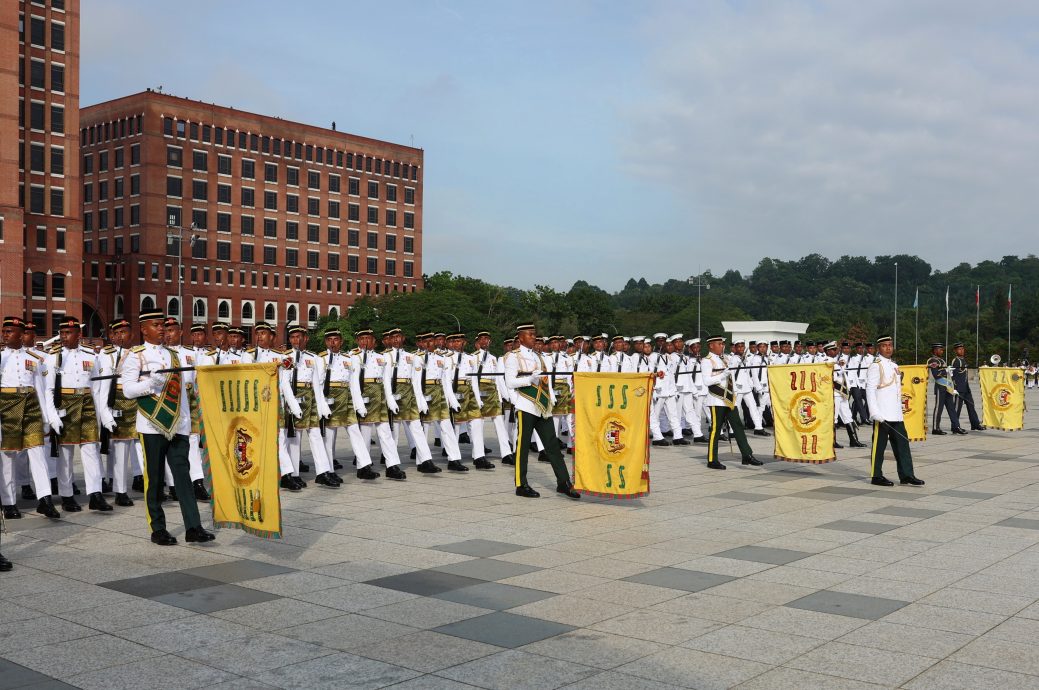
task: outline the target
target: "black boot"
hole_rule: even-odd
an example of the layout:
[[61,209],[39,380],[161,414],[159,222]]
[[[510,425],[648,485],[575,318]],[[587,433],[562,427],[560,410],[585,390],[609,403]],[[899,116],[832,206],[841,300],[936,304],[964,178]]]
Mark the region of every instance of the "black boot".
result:
[[386,478],[393,480],[402,481],[406,480],[406,475],[405,471],[401,469],[400,465],[396,465],[386,468]]
[[426,460],[418,465],[417,471],[421,473],[426,473],[430,474],[442,472],[442,469],[435,465],[432,460]]
[[37,498],[35,491],[31,485],[27,484],[22,486],[21,491],[21,495],[23,499],[28,500],[36,500]]
[[342,463],[337,460],[333,459],[333,470],[338,470],[343,469],[343,467]]
[[281,488],[292,492],[297,492],[301,491],[302,487],[300,487],[294,482],[291,474],[286,474],[281,476],[280,485]]
[[849,439],[849,446],[853,448],[865,448],[866,444],[861,443],[857,435],[857,431],[854,424],[846,425]]
[[357,470],[356,473],[357,478],[367,480],[374,480],[378,478],[380,474],[372,469],[371,465],[369,465],[364,467]]
[[61,517],[60,514],[55,507],[50,496],[47,496],[40,499],[37,505],[36,512],[49,518],[53,519],[57,519]]
[[208,501],[211,497],[205,486],[203,478],[193,481],[193,490],[196,501]]
[[414,460],[417,459],[417,448],[412,448],[410,451],[410,456],[409,454],[410,459]]
[[143,493],[144,489],[143,476],[141,475],[137,475],[133,477],[131,489],[136,492]]
[[515,458],[514,454],[508,454],[501,459],[502,465],[515,465]]
[[67,497],[61,497],[62,509],[66,512],[79,512],[83,509],[81,507],[72,496]]
[[22,515],[20,511],[16,505],[6,506],[6,505],[2,507],[3,517],[8,520],[15,519],[21,519]]

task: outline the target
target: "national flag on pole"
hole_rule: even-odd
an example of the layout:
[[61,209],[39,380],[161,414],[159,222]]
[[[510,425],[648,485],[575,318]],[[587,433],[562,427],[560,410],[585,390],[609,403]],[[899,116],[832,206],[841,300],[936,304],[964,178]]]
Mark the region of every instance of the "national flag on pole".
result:
[[917,310],[918,306],[919,289],[917,286],[915,293],[914,301],[912,307]]
[[1008,294],[1007,301],[1008,311],[1011,307],[1012,303],[1011,295],[1012,291],[1012,286],[1011,284],[1008,288]]
[[947,312],[948,312],[949,308],[949,294],[950,288],[948,285],[947,288],[945,299],[945,304]]
[[980,285],[978,285],[976,289],[975,299],[975,303],[977,307],[980,303]]

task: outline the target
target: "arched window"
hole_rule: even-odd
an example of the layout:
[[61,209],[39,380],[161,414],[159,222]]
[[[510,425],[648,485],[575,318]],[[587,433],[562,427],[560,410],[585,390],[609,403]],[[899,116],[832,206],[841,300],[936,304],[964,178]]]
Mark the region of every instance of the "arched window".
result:
[[222,320],[230,318],[230,302],[226,300],[220,300],[218,303],[218,313],[217,318]]
[[55,299],[66,298],[65,288],[66,284],[66,276],[62,273],[54,273],[51,278],[52,288],[51,296]]
[[253,306],[250,302],[246,302],[242,304],[241,312],[241,316],[242,320],[253,320]]
[[122,296],[116,296],[114,306],[114,316],[117,318],[122,318],[124,315],[124,302]]
[[33,272],[31,276],[32,288],[32,296],[35,298],[46,298],[46,292],[47,274],[43,272]]
[[265,308],[265,315],[264,317],[266,321],[271,322],[276,321],[276,312],[275,305],[271,303],[268,303]]
[[308,311],[308,320],[309,324],[313,324],[317,321],[318,315],[318,308],[315,306],[311,306]]
[[151,296],[146,296],[142,298],[140,307],[141,311],[151,311],[155,309],[155,303]]
[[337,307],[331,307],[329,311],[329,317],[334,320],[338,320],[339,316],[338,310]]
[[195,299],[193,306],[193,316],[197,318],[205,319],[207,315],[207,307],[205,299]]
[[295,305],[290,305],[287,310],[287,323],[291,324],[296,322],[298,318],[298,314],[297,309]]
[[167,312],[168,316],[179,317],[180,315],[180,304],[178,298],[172,297],[168,299]]

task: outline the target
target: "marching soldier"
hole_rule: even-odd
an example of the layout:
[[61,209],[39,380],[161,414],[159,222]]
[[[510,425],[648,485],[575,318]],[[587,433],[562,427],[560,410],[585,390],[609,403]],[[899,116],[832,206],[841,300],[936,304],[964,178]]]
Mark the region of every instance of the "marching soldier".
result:
[[882,470],[883,457],[886,447],[890,442],[895,457],[900,483],[904,485],[922,486],[925,482],[915,477],[910,447],[904,422],[901,394],[901,376],[897,365],[891,358],[893,351],[892,337],[882,337],[877,340],[879,355],[867,371],[866,382],[867,405],[874,425],[871,459],[871,484],[881,486],[893,486],[893,482],[884,477]]
[[577,370],[579,372],[608,372],[614,370],[615,363],[610,356],[605,353],[606,334],[598,334],[591,339],[592,345],[592,350],[579,359]]
[[732,377],[736,399],[735,408],[738,414],[742,405],[746,405],[751,420],[754,426],[754,436],[770,436],[769,432],[764,430],[762,416],[753,395],[757,388],[757,384],[752,372],[751,365],[745,358],[745,344],[741,341],[735,341],[732,346],[732,351],[728,357],[728,365],[732,373]]
[[948,365],[942,356],[944,352],[944,345],[940,343],[935,343],[931,345],[932,355],[927,361],[929,371],[934,382],[935,402],[932,429],[933,435],[946,435],[940,428],[941,420],[943,410],[947,412],[952,426],[952,433],[964,435],[968,433],[960,426],[958,413],[953,403],[954,389],[948,377]]
[[[679,364],[679,359],[673,354],[674,342],[682,342],[683,334],[675,334],[668,339],[664,333],[656,336],[664,335],[666,339],[658,345],[658,350],[650,355],[650,365],[657,375],[657,380],[654,386],[650,425],[652,444],[657,446],[678,445],[689,445],[690,443],[682,437],[678,403],[678,392],[676,381]],[[664,438],[661,427],[661,417],[665,417],[673,438],[672,443]]]
[[687,392],[683,395],[682,410],[683,417],[690,428],[693,436],[693,443],[708,443],[703,431],[702,425],[707,389],[702,377],[700,350],[700,338],[696,338],[685,341],[689,352],[684,366],[685,370],[692,373],[680,376],[680,382],[686,386]]
[[[549,379],[555,394],[555,403],[552,410],[553,425],[556,431],[556,438],[562,438],[563,432],[567,434],[567,453],[573,455],[574,434],[573,429],[573,376],[563,376],[552,374]],[[564,350],[563,346],[565,342],[563,336],[557,335],[549,338],[550,371],[571,372],[575,369],[573,361]]]
[[870,423],[869,412],[865,394],[866,380],[866,375],[870,367],[876,359],[875,344],[867,341],[861,358],[856,365],[856,373],[860,384],[859,424],[866,424]]
[[[834,420],[835,427],[844,425],[847,431],[850,448],[862,448],[866,446],[858,439],[849,403],[850,394],[846,379],[846,359],[838,358],[838,347],[834,340],[824,345],[824,361],[833,364],[833,378]],[[835,437],[834,448],[841,448]]]
[[137,317],[145,344],[133,348],[122,365],[120,380],[125,396],[138,400],[136,425],[144,449],[145,463],[144,473],[146,513],[153,543],[164,546],[177,544],[177,540],[167,530],[160,498],[164,471],[167,464],[172,472],[186,531],[185,538],[187,542],[206,542],[215,539],[214,535],[203,528],[195,499],[191,494],[188,455],[188,438],[191,427],[187,389],[182,384],[181,363],[177,353],[162,345],[163,337],[163,313],[157,310],[143,312]]
[[966,407],[972,431],[982,431],[986,429],[978,415],[968,380],[967,363],[965,356],[965,347],[963,343],[955,343],[953,347],[955,356],[950,364],[954,386],[957,393],[956,411],[958,417],[964,405]]
[[323,394],[324,369],[322,360],[316,354],[304,349],[307,342],[307,329],[300,325],[289,328],[289,339],[291,347],[288,357],[290,366],[281,373],[288,378],[288,385],[283,387],[286,406],[293,419],[286,418],[284,449],[293,468],[291,475],[282,477],[281,487],[291,490],[298,490],[307,486],[299,476],[302,466],[300,459],[302,434],[307,433],[317,475],[315,483],[331,488],[338,488],[341,482],[335,478],[320,435],[319,422],[321,418],[327,419],[331,413]]
[[[115,504],[121,506],[133,506],[133,501],[128,497],[127,488],[129,477],[133,476],[132,489],[144,493],[143,468],[143,452],[136,429],[137,400],[125,396],[118,378],[106,378],[101,380],[101,392],[100,399],[115,423],[115,428],[109,432],[105,430],[109,438],[109,448],[105,472],[112,482],[112,489],[115,494]],[[122,367],[129,355],[132,341],[129,320],[117,319],[108,324],[109,345],[104,348],[99,358],[99,374],[106,377],[119,376],[122,372]]]
[[79,344],[81,334],[80,323],[76,317],[66,316],[59,323],[59,336],[61,344],[52,349],[46,360],[45,395],[51,415],[51,453],[55,460],[59,492],[63,509],[67,512],[77,512],[81,510],[73,495],[73,455],[78,445],[91,510],[106,512],[113,510],[102,495],[102,473],[98,429],[100,408],[102,416],[100,423],[111,431],[115,426],[115,422],[97,399],[100,389],[98,382],[92,380],[100,368],[94,351]]
[[[191,432],[189,436],[189,474],[192,481],[193,492],[197,501],[210,501],[210,495],[205,486],[200,445],[201,417],[195,371],[184,371],[182,380],[188,395],[191,424]],[[179,320],[174,317],[167,317],[164,322],[164,328],[167,347],[177,353],[180,360],[185,366],[194,367],[204,362],[204,359],[200,360],[194,347],[180,345],[182,334],[182,328]],[[167,476],[167,482],[173,477]]]
[[[521,347],[505,356],[505,385],[516,392],[515,402],[517,413],[516,473],[515,478],[517,496],[535,498],[541,495],[527,483],[528,450],[532,432],[536,431],[543,440],[547,456],[556,477],[557,492],[578,500],[581,496],[573,488],[566,464],[560,451],[561,445],[554,433],[554,428],[550,419],[554,396],[549,377],[540,373],[548,370],[548,362],[543,355],[534,351],[536,332],[534,324],[524,324],[517,327],[517,338]],[[605,338],[599,338],[597,342],[605,343]]]
[[325,451],[333,469],[328,479],[338,484],[343,482],[336,472],[335,447],[339,429],[345,429],[359,468],[370,467],[372,462],[368,446],[362,437],[356,410],[366,413],[367,409],[362,400],[363,396],[359,381],[359,370],[353,357],[342,351],[343,338],[339,329],[332,328],[324,332],[325,350],[317,355],[323,360],[324,378],[321,384],[326,402],[331,410],[331,415],[321,423],[321,433],[324,438]]
[[485,423],[489,420],[493,425],[498,440],[500,456],[504,464],[512,464],[514,457],[509,433],[505,423],[504,402],[508,397],[508,390],[504,385],[504,376],[488,376],[483,374],[499,373],[499,358],[489,352],[490,334],[486,331],[482,331],[477,334],[475,343],[476,347],[474,354],[477,364],[476,375],[483,405],[481,412]]
[[[421,377],[421,390],[424,401],[418,403],[424,427],[431,425],[438,430],[449,461],[448,468],[457,471],[465,471],[469,470],[461,462],[461,454],[451,420],[451,412],[460,410],[460,404],[451,386],[452,365],[449,358],[435,351],[436,337],[431,333],[423,333],[416,336],[416,343],[420,349],[415,354],[421,361],[421,365],[416,365],[415,378]],[[426,473],[433,473],[441,471],[430,459],[419,464],[418,471]]]
[[723,470],[727,467],[719,461],[717,454],[719,435],[727,423],[732,431],[731,436],[736,438],[742,457],[742,464],[746,465],[759,466],[764,464],[755,458],[746,438],[743,425],[738,412],[737,395],[733,387],[732,372],[724,357],[725,338],[720,335],[707,339],[709,354],[701,360],[703,381],[707,385],[709,394],[706,401],[711,413],[711,428],[710,432],[707,467]]
[[[422,379],[421,362],[417,353],[409,353],[404,348],[404,335],[400,328],[393,328],[390,332],[389,342],[390,348],[385,355],[390,360],[391,374],[389,378],[391,395],[398,405],[398,410],[394,415],[395,420],[403,427],[411,450],[411,458],[415,459],[420,472],[441,471],[432,462],[432,455],[420,417],[422,411],[428,409],[422,390]],[[430,460],[428,465],[423,464]]]
[[244,345],[245,339],[245,333],[243,328],[239,327],[230,327],[228,330],[228,352],[230,356],[230,360],[220,363],[231,364],[247,364],[253,362],[253,356],[254,352],[252,348],[246,349]]
[[14,475],[14,468],[23,455],[27,457],[36,492],[39,497],[36,512],[53,519],[61,517],[52,502],[50,481],[47,462],[44,451],[44,423],[48,408],[44,387],[45,363],[43,356],[23,346],[23,335],[26,321],[19,317],[5,317],[2,326],[2,337],[5,348],[0,354],[0,494],[5,519],[17,519],[22,516],[16,505]]
[[256,363],[275,363],[279,364],[278,375],[278,426],[279,472],[281,476],[280,487],[292,492],[300,492],[304,487],[303,480],[292,476],[295,469],[286,443],[289,424],[286,415],[288,408],[288,397],[292,390],[291,375],[294,363],[289,351],[282,350],[274,347],[275,329],[271,324],[261,321],[255,325],[254,330],[257,345],[254,357]]
[[468,354],[464,351],[466,339],[463,333],[450,334],[447,340],[452,363],[452,386],[460,404],[460,409],[454,416],[454,431],[457,439],[463,437],[462,426],[467,425],[472,458],[477,469],[491,469],[495,466],[484,458],[483,422],[481,408],[483,403],[480,395],[479,384],[471,374],[475,373],[478,365],[474,356]]
[[[367,413],[360,416],[361,434],[365,444],[370,444],[373,427],[378,437],[380,449],[386,464],[386,478],[401,481],[406,480],[406,473],[401,469],[397,446],[389,424],[390,415],[399,412],[399,404],[394,400],[389,378],[393,372],[387,356],[374,352],[375,341],[374,332],[368,328],[354,333],[359,349],[354,355],[357,361],[359,385],[362,391],[362,399]],[[362,467],[359,459],[356,476],[361,479],[372,480],[381,476],[369,466]]]
[[[748,358],[749,363],[756,368],[752,370],[752,377],[756,380],[758,391],[756,397],[756,402],[761,413],[763,426],[769,427],[773,426],[767,366],[770,364],[768,348],[768,343],[762,341],[757,344],[757,352]],[[778,342],[773,341],[777,350],[778,350]]]

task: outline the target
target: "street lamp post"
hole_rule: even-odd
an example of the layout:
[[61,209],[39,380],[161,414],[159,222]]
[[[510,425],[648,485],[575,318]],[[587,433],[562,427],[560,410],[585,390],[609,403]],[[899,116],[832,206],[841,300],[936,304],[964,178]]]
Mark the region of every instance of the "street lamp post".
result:
[[894,262],[895,275],[894,296],[894,320],[892,341],[893,348],[897,348],[897,317],[898,313],[897,308],[898,280],[898,263]]
[[[168,241],[177,240],[178,256],[178,315],[184,324],[183,283],[183,232],[185,228],[177,223],[176,215],[170,214],[168,218],[168,228],[167,237]],[[196,239],[196,235],[192,234],[189,241],[189,245],[193,246]],[[189,229],[193,232],[196,228],[196,224],[192,223]]]
[[704,282],[702,275],[692,276],[687,279],[687,283],[697,288],[697,339],[701,339],[701,289],[710,289],[710,284],[705,282]]

